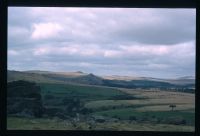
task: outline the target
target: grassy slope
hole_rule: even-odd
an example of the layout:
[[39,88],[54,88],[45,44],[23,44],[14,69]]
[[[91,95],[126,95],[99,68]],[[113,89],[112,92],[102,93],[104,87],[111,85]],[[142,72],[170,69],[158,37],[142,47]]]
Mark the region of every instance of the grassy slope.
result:
[[67,84],[55,84],[43,83],[38,84],[41,86],[42,93],[43,95],[47,94],[51,94],[55,96],[56,97],[61,97],[59,98],[66,97],[77,97],[81,99],[88,100],[100,100],[109,99],[113,97],[114,96],[119,95],[123,95],[126,93],[119,91],[119,90],[106,87],[88,86],[77,85]]
[[143,112],[146,111],[168,111],[170,110],[169,105],[171,104],[175,104],[176,106],[175,110],[181,111],[183,110],[187,110],[193,112],[194,112],[195,106],[195,98],[194,94],[185,93],[177,92],[156,91],[143,90],[131,89],[123,89],[125,90],[120,89],[121,91],[129,94],[130,95],[137,96],[141,98],[148,98],[146,99],[142,99],[122,100],[101,100],[91,101],[87,103],[86,102],[86,107],[94,109],[104,107],[123,106],[131,106],[136,108],[135,110]]
[[8,75],[7,73],[8,79],[7,78],[8,82],[19,80],[23,80],[32,82],[43,83],[63,83],[65,82],[55,80],[44,76],[40,74],[33,73],[29,73],[14,71],[8,71]]

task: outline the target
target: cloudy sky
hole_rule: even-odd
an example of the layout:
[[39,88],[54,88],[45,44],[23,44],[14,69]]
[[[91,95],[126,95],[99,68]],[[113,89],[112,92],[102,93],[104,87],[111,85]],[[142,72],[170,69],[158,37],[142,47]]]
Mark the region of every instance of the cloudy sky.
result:
[[195,76],[195,20],[196,18],[195,9],[139,9],[133,8],[131,9],[109,8],[36,8],[9,7],[8,16],[8,70],[37,70],[60,71],[82,71],[88,73],[93,73],[99,75],[116,75],[143,76],[165,78],[171,78],[185,76]]

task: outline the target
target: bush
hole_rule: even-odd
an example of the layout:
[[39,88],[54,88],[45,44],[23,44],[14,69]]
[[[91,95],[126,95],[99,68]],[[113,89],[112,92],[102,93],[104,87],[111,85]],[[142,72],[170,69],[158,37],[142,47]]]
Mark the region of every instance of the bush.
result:
[[66,119],[68,117],[64,115],[66,114],[59,112],[58,112],[54,115],[61,119]]
[[80,111],[81,114],[85,115],[91,113],[91,110],[86,108],[82,108]]
[[185,125],[186,124],[186,120],[181,117],[171,117],[166,119],[166,123],[176,125]]
[[44,96],[44,99],[49,100],[50,99],[54,99],[55,97],[55,96],[48,94]]
[[58,108],[46,108],[44,113],[48,116],[51,117],[56,116],[56,114],[64,112],[60,109]]
[[129,120],[136,120],[136,117],[135,116],[131,116],[130,115]]

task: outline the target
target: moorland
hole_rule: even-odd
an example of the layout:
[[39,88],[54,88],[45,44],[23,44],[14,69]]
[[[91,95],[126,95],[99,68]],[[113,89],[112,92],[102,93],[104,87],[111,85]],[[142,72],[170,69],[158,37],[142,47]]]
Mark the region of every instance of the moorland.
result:
[[182,77],[174,79],[164,79],[148,77],[134,77],[113,75],[107,76],[100,76],[90,73],[85,73],[80,71],[72,72],[61,72],[41,71],[37,70],[31,71],[14,71],[8,70],[7,109],[7,128],[10,130],[79,130],[109,130],[120,131],[124,130],[131,131],[194,131],[195,125],[195,79],[192,77]]

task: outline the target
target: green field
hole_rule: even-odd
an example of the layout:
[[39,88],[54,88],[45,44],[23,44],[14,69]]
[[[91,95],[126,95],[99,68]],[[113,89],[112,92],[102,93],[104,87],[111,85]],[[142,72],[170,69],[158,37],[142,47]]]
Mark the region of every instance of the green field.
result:
[[136,109],[132,108],[126,108],[124,109],[118,109],[105,111],[99,112],[94,113],[94,114],[99,115],[111,117],[116,117],[124,120],[128,120],[132,117],[134,117],[134,120],[138,120],[161,123],[162,122],[166,122],[170,120],[171,119],[172,121],[176,119],[184,119],[187,124],[194,125],[195,120],[194,115],[194,113],[187,112],[183,111],[159,111],[157,112],[153,111],[139,112],[134,110]]
[[63,84],[55,84],[45,83],[41,83],[40,86],[42,91],[42,95],[49,94],[51,94],[55,96],[60,98],[69,96],[70,97],[77,97],[84,100],[101,100],[112,99],[113,96],[122,95],[126,94],[126,93],[119,91],[121,90],[114,89],[107,87],[88,86],[82,85]]
[[[21,117],[8,117],[8,129],[34,129],[51,130],[51,129],[60,130],[116,130],[159,131],[194,131],[195,118],[194,109],[194,95],[183,93],[159,91],[152,93],[152,91],[146,90],[138,90],[133,89],[131,90],[114,88],[99,86],[86,85],[72,84],[48,83],[38,83],[41,89],[41,93],[44,106],[47,108],[53,108],[60,109],[61,112],[66,106],[63,102],[64,99],[79,99],[83,106],[91,111],[82,118],[87,118],[91,116],[99,116],[105,118],[105,122],[97,122],[93,124],[94,128],[89,128],[90,124],[87,119],[83,119],[80,121],[75,122],[75,126],[69,119],[60,119],[57,117],[29,118]],[[171,110],[169,106],[172,103],[177,105],[174,111]],[[118,120],[116,122],[110,121],[114,119]],[[132,95],[131,99],[125,99],[130,97]],[[76,118],[77,117],[72,117],[72,120]],[[67,112],[62,113],[67,115]]]

